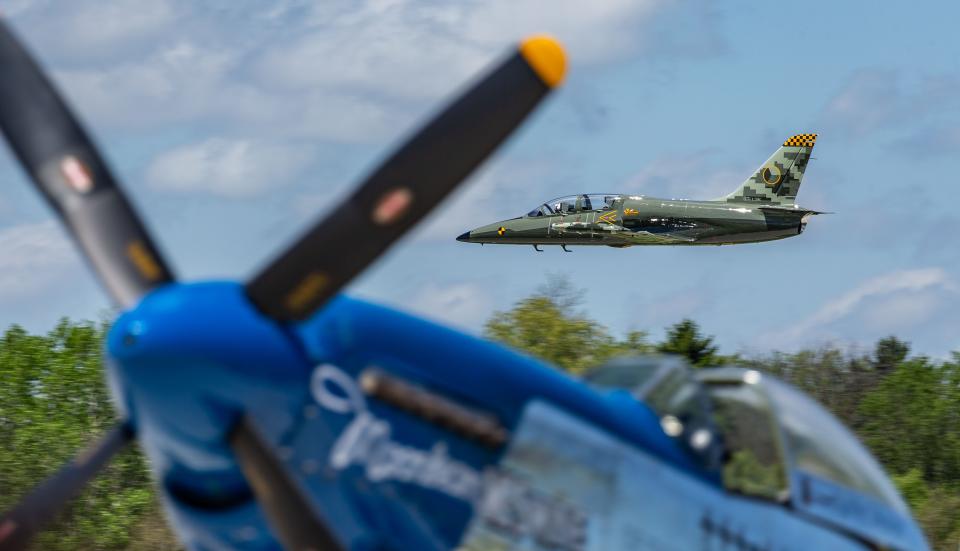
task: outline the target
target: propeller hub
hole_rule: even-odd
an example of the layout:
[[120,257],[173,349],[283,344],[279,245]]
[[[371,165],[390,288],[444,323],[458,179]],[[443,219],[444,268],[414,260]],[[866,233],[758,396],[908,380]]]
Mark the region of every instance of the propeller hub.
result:
[[311,365],[285,327],[261,315],[248,301],[240,284],[228,282],[165,285],[148,294],[135,308],[123,314],[112,328],[107,339],[110,378],[118,404],[136,428],[153,465],[165,483],[189,486],[188,492],[206,495],[232,492],[245,485],[227,441],[227,435],[242,413],[256,411],[261,423],[277,435],[290,425],[306,396]]

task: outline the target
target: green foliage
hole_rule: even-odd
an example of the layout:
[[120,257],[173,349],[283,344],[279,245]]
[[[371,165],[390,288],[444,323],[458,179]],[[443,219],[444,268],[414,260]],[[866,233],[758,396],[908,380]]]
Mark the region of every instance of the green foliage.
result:
[[957,427],[960,411],[956,385],[960,380],[960,364],[953,362],[935,363],[925,358],[916,358],[902,362],[863,399],[860,408],[864,418],[862,433],[864,440],[889,470],[903,474],[911,469],[919,469],[927,481],[933,483],[960,481],[960,437]]
[[730,460],[724,465],[722,475],[725,489],[751,496],[759,496],[777,500],[781,490],[784,486],[785,474],[779,463],[767,464],[762,463],[750,450],[742,449],[735,452]]
[[910,348],[909,344],[896,338],[895,336],[889,336],[878,341],[875,350],[873,364],[875,369],[882,373],[887,373],[891,371],[898,365],[906,359],[909,354]]
[[[5,510],[35,485],[69,461],[88,443],[98,438],[117,421],[104,381],[102,363],[102,343],[106,328],[89,323],[73,323],[63,320],[46,336],[29,335],[20,327],[12,326],[0,339],[0,463],[0,510]],[[131,534],[145,518],[159,514],[143,457],[136,449],[119,454],[112,463],[35,542],[34,548],[46,550],[106,550],[127,548],[131,543]],[[168,549],[177,544],[168,536],[165,540]]]
[[577,309],[582,300],[583,291],[572,287],[565,278],[554,277],[533,295],[520,301],[511,309],[505,312],[496,312],[485,325],[484,336],[549,362],[571,372],[578,373],[589,367],[596,366],[615,356],[633,354],[666,353],[684,355],[696,366],[717,365],[728,362],[731,358],[718,355],[712,337],[703,335],[695,322],[685,319],[668,329],[667,339],[655,345],[648,341],[648,333],[641,331],[629,331],[622,340],[614,338],[603,325],[587,317]]
[[585,317],[577,308],[581,300],[582,292],[571,287],[567,280],[555,278],[532,296],[521,301],[512,309],[506,312],[496,312],[486,324],[484,331],[485,336],[552,363],[572,372],[579,372],[588,367],[599,364],[613,356],[628,353],[644,353],[652,350],[646,339],[646,333],[637,331],[628,333],[623,341],[615,340],[602,325]]
[[713,337],[702,335],[698,326],[695,322],[689,319],[685,319],[668,329],[666,340],[657,346],[657,350],[661,352],[681,355],[687,358],[691,364],[698,367],[719,365],[722,361],[717,355],[718,347],[713,344]]
[[929,490],[926,483],[923,478],[922,472],[919,469],[913,468],[903,474],[895,475],[891,478],[901,494],[913,510],[917,510],[921,506],[927,501],[929,494]]
[[957,513],[960,509],[960,492],[945,485],[928,485],[919,469],[913,468],[904,474],[893,476],[893,480],[913,511],[915,516],[935,549],[954,550],[960,547],[960,517]]
[[740,363],[747,367],[770,373],[792,384],[813,397],[847,425],[855,429],[859,428],[863,421],[862,416],[858,409],[863,398],[876,384],[880,375],[874,368],[870,359],[865,356],[850,354],[833,347],[825,347],[820,349],[804,350],[794,353],[786,353],[774,352],[766,356],[744,359]]
[[960,505],[960,491],[943,486],[936,486],[930,490],[929,496],[925,502],[913,510],[918,521],[923,528],[934,550],[953,551],[960,548]]

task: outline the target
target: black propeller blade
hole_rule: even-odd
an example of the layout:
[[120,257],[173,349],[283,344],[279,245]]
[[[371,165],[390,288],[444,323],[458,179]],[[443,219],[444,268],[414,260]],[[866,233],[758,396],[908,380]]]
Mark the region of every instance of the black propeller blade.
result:
[[132,430],[127,424],[120,424],[112,429],[100,440],[55,474],[44,481],[19,503],[17,507],[0,518],[0,551],[12,551],[26,548],[33,536],[72,498],[105,467],[111,458],[131,441],[134,435]]
[[80,245],[114,300],[126,308],[153,288],[174,279],[153,242],[97,152],[96,148],[38,66],[4,23],[0,21],[0,127],[25,170],[60,216],[70,232]]
[[317,517],[309,501],[304,495],[296,481],[289,476],[288,469],[276,456],[271,447],[263,438],[251,418],[245,416],[239,421],[230,434],[229,441],[244,474],[284,549],[295,551],[321,550],[326,551],[336,551],[342,548],[330,531]]
[[248,296],[265,314],[279,320],[299,320],[307,317],[379,256],[384,250],[431,210],[499,146],[563,77],[565,70],[565,55],[559,44],[546,36],[525,40],[515,53],[448,107],[410,139],[372,174],[347,200],[311,229],[247,285]]
[[[539,36],[523,42],[515,53],[443,111],[375,171],[337,211],[316,225],[246,286],[249,298],[265,313],[278,320],[297,320],[309,316],[433,208],[497,148],[565,75],[565,55],[554,40]],[[174,281],[174,276],[91,141],[48,80],[7,26],[0,20],[0,128],[23,167],[60,216],[117,303],[127,308],[155,287]],[[294,550],[342,548],[250,419],[245,416],[230,433],[230,444],[249,483],[283,545]],[[24,548],[35,533],[133,438],[133,430],[125,423],[111,430],[100,442],[40,485],[0,521],[0,551]]]

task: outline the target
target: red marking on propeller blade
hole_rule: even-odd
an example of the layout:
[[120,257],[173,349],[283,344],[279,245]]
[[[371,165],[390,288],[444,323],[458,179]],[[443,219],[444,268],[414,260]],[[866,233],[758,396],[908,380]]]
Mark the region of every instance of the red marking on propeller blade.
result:
[[60,162],[60,170],[69,185],[76,191],[80,193],[88,193],[93,187],[93,179],[87,167],[74,156],[67,156]]
[[413,193],[407,188],[396,188],[384,194],[374,209],[372,216],[374,222],[380,225],[386,225],[394,222],[402,216],[407,211],[413,200]]

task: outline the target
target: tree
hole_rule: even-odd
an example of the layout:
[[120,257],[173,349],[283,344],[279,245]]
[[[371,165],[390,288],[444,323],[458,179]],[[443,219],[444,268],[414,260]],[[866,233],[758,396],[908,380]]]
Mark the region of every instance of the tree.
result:
[[648,342],[648,333],[645,331],[631,330],[626,335],[624,339],[618,343],[616,353],[619,355],[628,355],[649,354],[655,352],[656,347]]
[[910,350],[910,344],[902,341],[891,335],[878,341],[875,348],[873,364],[874,368],[878,371],[885,374],[890,372],[898,365],[906,359]]
[[960,406],[956,386],[960,378],[960,364],[953,362],[938,364],[922,357],[902,362],[894,371],[883,379],[863,400],[860,409],[865,420],[860,432],[865,441],[886,467],[896,473],[905,473],[912,469],[919,469],[927,483],[960,482],[960,434],[957,429],[957,421],[960,417]]
[[[63,320],[46,336],[31,335],[14,325],[0,339],[0,435],[0,510],[6,510],[39,482],[57,470],[82,450],[83,446],[98,438],[117,421],[103,377],[102,354],[105,326],[91,323],[73,323]],[[109,467],[94,480],[36,540],[34,548],[46,550],[103,549],[125,549],[131,542],[131,535],[144,520],[160,514],[143,457],[134,447],[115,457]],[[177,545],[167,529],[156,543],[168,549]]]
[[573,288],[567,280],[561,277],[553,277],[533,295],[520,301],[510,311],[496,312],[485,325],[484,333],[486,337],[532,355],[572,372],[580,372],[589,367],[597,365],[616,355],[644,353],[652,351],[645,332],[635,331],[628,333],[624,341],[618,341],[612,337],[604,326],[588,318],[577,309],[582,300],[583,290]]
[[666,340],[657,346],[657,350],[664,353],[678,354],[684,356],[695,366],[701,367],[723,363],[717,355],[718,347],[713,344],[713,337],[701,335],[698,325],[690,319],[685,319],[668,329]]
[[777,376],[808,394],[838,417],[847,425],[853,428],[859,428],[863,421],[859,406],[863,398],[877,383],[879,375],[874,369],[868,357],[830,346],[817,349],[809,349],[791,353],[773,352],[768,355],[742,360],[745,366]]
[[931,489],[929,496],[918,508],[914,509],[914,514],[928,538],[933,548],[939,550],[955,550],[960,548],[960,517],[957,513],[960,509],[960,492],[942,485]]

